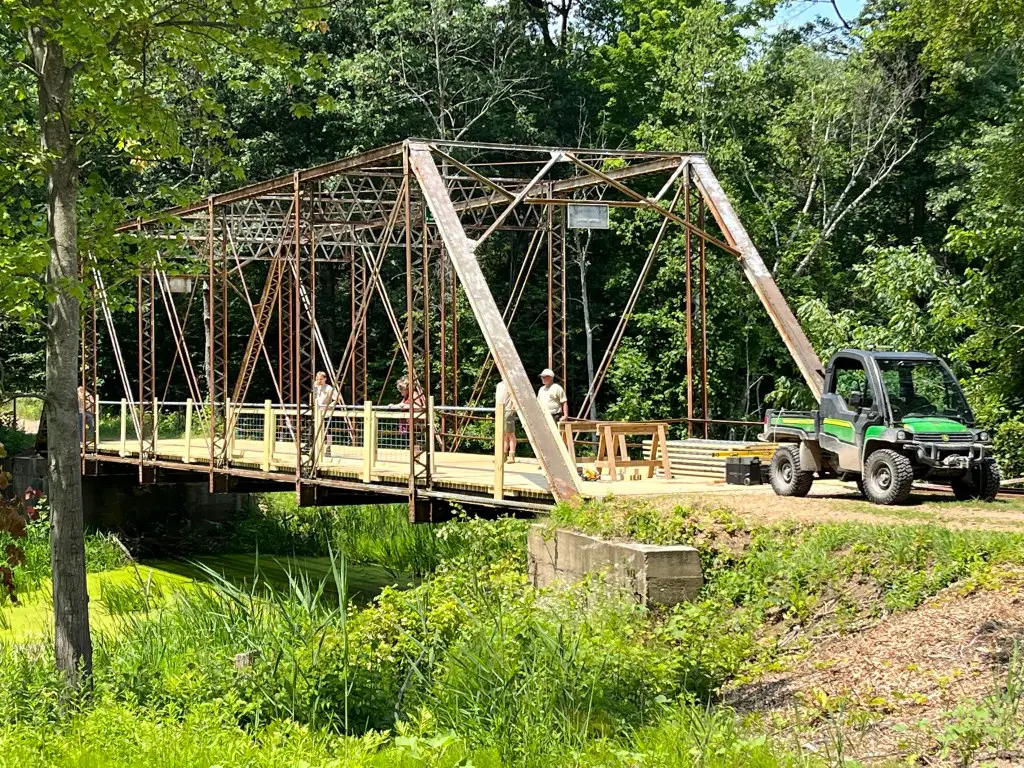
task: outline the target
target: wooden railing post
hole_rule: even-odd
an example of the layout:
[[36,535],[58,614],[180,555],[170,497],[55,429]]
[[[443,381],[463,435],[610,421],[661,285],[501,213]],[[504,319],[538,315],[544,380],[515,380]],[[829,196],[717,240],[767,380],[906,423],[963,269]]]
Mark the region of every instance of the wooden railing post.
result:
[[375,461],[376,447],[375,420],[371,401],[365,401],[363,408],[363,464],[362,479],[364,483],[369,483],[372,478],[372,469]]
[[153,455],[151,458],[155,459],[158,453],[159,427],[159,405],[158,400],[154,398],[152,403],[153,407],[152,415],[153,423],[152,427],[153,431],[152,439]]
[[495,408],[494,456],[494,498],[500,501],[503,497],[504,471],[505,458],[504,447],[504,404],[498,401]]
[[184,463],[191,463],[192,418],[193,416],[193,400],[190,398],[186,400],[185,408],[184,431],[184,448],[183,459]]
[[320,466],[324,455],[326,442],[325,425],[325,413],[323,408],[314,403],[313,410],[313,434],[314,438],[313,443],[311,461],[314,469]]
[[429,472],[431,477],[435,474],[435,434],[434,411],[434,396],[430,395],[427,399],[427,423],[426,436],[428,447]]
[[274,414],[271,401],[267,399],[264,404],[263,441],[263,454],[262,469],[265,473],[270,471],[276,437],[276,428]]
[[232,400],[226,398],[225,417],[225,422],[227,457],[229,463],[233,456],[235,448],[235,428],[237,419],[232,409]]
[[120,444],[119,455],[124,458],[127,454],[126,446],[127,440],[127,399],[121,399],[120,426]]

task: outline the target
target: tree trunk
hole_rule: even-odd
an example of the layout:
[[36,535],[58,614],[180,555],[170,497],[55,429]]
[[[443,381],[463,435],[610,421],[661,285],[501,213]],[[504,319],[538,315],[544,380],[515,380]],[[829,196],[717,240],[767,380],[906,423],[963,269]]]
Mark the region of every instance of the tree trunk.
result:
[[76,208],[78,175],[77,162],[69,125],[70,99],[73,73],[65,64],[62,46],[50,38],[45,25],[30,28],[27,33],[37,75],[42,149],[47,159],[47,204],[50,257],[45,279],[50,291],[46,345],[46,403],[48,438],[49,499],[51,510],[51,544],[56,663],[70,684],[78,686],[91,675],[92,651],[88,620],[80,454],[81,434],[76,386],[79,372],[80,305],[74,289],[79,280]]

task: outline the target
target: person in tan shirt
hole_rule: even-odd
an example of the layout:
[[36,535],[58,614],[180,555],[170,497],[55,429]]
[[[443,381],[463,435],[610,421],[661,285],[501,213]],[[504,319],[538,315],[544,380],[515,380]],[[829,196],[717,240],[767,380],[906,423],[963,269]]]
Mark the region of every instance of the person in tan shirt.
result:
[[540,373],[542,385],[538,390],[537,397],[542,409],[550,415],[555,422],[568,420],[568,404],[564,389],[558,384],[554,382],[554,373],[550,368],[546,368]]
[[501,403],[504,407],[504,434],[503,457],[509,463],[514,463],[516,459],[516,451],[517,445],[516,428],[517,414],[514,400],[505,382],[501,380],[498,384],[495,391],[495,404]]

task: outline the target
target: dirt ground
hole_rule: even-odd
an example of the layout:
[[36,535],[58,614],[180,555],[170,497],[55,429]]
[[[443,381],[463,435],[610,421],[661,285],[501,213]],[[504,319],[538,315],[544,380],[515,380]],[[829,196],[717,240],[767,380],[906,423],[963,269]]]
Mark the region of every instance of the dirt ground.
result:
[[[1014,648],[1024,642],[1024,572],[1005,572],[998,583],[966,594],[961,586],[950,587],[917,609],[891,617],[862,632],[832,638],[816,645],[807,656],[785,669],[731,690],[729,698],[741,712],[754,713],[774,724],[782,737],[798,740],[806,748],[826,755],[838,750],[837,733],[842,733],[842,752],[872,765],[910,754],[919,754],[918,764],[945,764],[958,759],[955,754],[942,755],[942,732],[958,719],[951,714],[962,702],[978,702],[1005,686]],[[1024,752],[1011,750],[984,756],[988,765],[1024,765]]]
[[857,490],[854,484],[834,480],[816,481],[809,495],[804,498],[778,497],[768,485],[751,488],[738,488],[722,485],[690,493],[650,497],[652,504],[669,509],[677,505],[698,503],[702,505],[726,507],[753,523],[770,523],[788,520],[804,522],[837,522],[850,521],[884,523],[936,523],[952,528],[986,529],[1024,532],[1024,495],[1003,494],[991,503],[957,501],[949,490],[924,487],[915,489],[910,499],[902,505],[885,507],[869,503]]

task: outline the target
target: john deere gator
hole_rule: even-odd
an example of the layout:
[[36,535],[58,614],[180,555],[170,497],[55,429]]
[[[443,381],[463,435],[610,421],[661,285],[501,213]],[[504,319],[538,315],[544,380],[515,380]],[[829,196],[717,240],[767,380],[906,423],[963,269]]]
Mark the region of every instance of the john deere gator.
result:
[[960,386],[945,362],[934,355],[918,352],[885,352],[845,349],[836,354],[827,366],[819,411],[769,410],[761,440],[781,443],[771,460],[770,481],[776,493],[782,496],[806,496],[816,476],[856,480],[859,489],[872,503],[897,504],[908,498],[914,479],[948,482],[958,499],[993,500],[998,490],[1001,476],[991,453],[990,434],[974,427],[974,418]]

